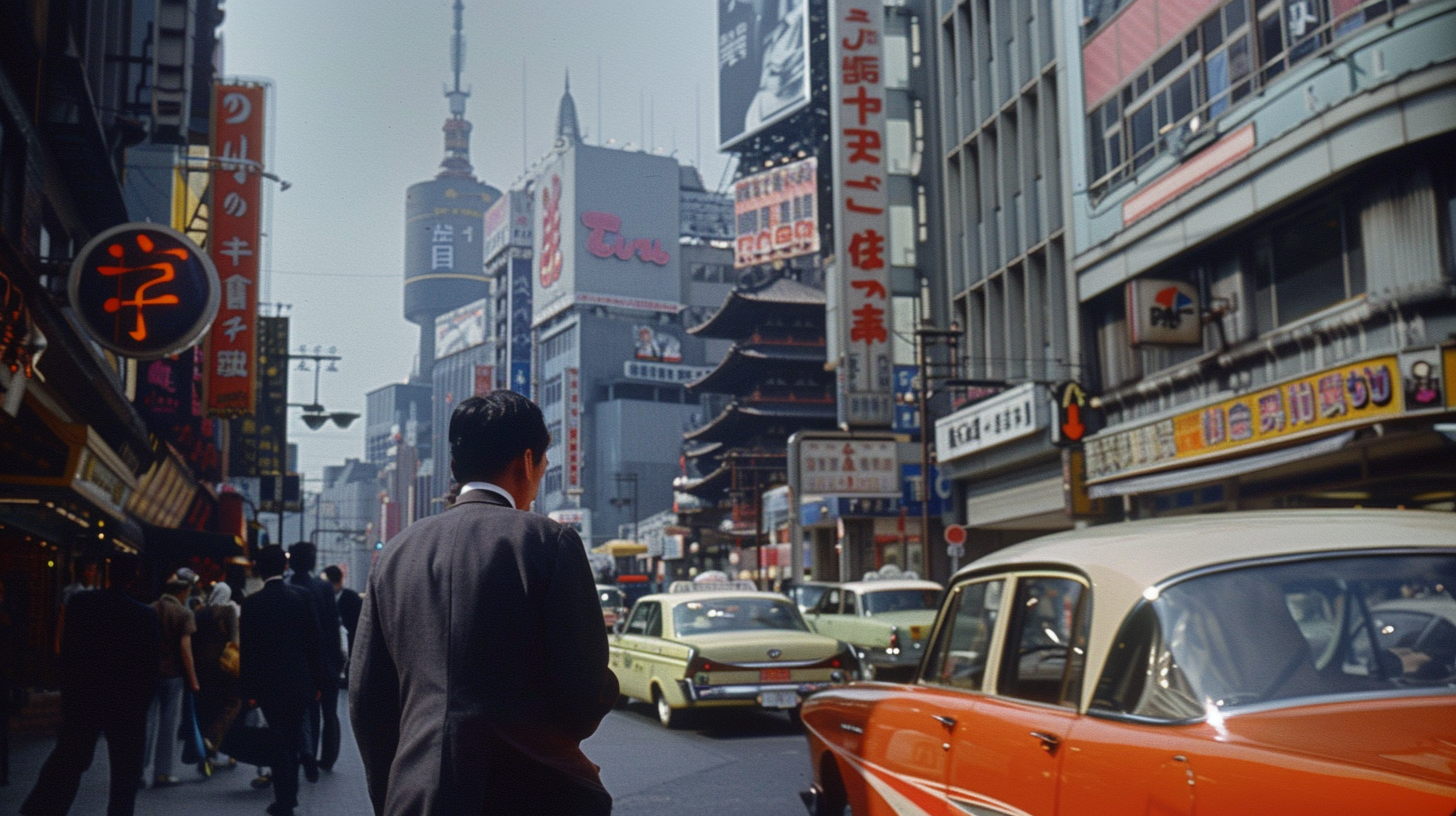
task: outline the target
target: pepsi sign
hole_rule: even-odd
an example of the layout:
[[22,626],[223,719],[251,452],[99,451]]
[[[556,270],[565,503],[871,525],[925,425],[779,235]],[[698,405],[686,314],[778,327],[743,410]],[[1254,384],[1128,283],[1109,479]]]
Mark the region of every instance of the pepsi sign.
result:
[[1203,341],[1203,325],[1198,290],[1193,284],[1177,281],[1150,279],[1140,279],[1128,282],[1126,290],[1126,305],[1131,345],[1201,345]]

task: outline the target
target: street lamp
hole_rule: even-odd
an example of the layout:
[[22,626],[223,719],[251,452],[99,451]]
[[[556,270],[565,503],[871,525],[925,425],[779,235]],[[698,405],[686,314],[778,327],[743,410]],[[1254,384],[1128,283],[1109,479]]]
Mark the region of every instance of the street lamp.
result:
[[[609,500],[611,505],[619,510],[629,504],[632,508],[632,540],[636,543],[638,536],[638,477],[636,473],[624,473],[618,472],[614,474],[617,496]],[[622,488],[625,483],[630,486],[630,496],[623,496]]]
[[[313,362],[314,384],[313,402],[305,404],[289,402],[288,407],[301,407],[304,412],[301,419],[310,430],[318,430],[331,420],[340,429],[346,428],[361,415],[353,412],[329,412],[319,403],[319,380],[323,362],[329,362],[328,371],[338,371],[334,363],[343,358],[336,354],[322,354],[320,347],[315,347],[315,353],[309,354],[306,346],[300,346],[299,353],[286,355],[289,360],[300,359],[299,371],[310,371],[309,362]],[[330,352],[336,351],[332,346]]]

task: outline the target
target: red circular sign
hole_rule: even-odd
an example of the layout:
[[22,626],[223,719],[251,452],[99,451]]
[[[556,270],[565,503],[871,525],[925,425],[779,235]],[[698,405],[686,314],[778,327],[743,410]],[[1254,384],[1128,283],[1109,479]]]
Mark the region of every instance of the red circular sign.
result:
[[947,544],[956,545],[963,545],[967,539],[967,530],[964,525],[953,524],[946,527],[944,533],[944,539]]

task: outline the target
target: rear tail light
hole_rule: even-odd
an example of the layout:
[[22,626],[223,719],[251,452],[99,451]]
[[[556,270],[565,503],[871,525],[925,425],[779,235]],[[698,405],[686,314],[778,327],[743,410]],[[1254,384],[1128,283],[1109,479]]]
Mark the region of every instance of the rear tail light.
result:
[[710,681],[709,673],[715,669],[714,663],[695,652],[690,658],[687,667],[687,675],[692,678],[694,684],[701,686],[708,685]]

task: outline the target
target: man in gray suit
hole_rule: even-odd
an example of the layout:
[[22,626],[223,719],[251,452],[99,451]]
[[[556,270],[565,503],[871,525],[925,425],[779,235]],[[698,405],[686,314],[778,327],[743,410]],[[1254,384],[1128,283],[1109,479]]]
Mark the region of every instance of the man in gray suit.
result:
[[516,393],[503,391],[466,399],[455,409],[448,428],[453,471],[461,496],[448,511],[413,524],[389,543],[370,574],[349,669],[350,714],[376,814],[609,814],[613,800],[578,744],[593,733],[616,700],[619,688],[607,662],[607,645],[585,548],[575,531],[527,511],[536,496],[550,439],[538,406]]

